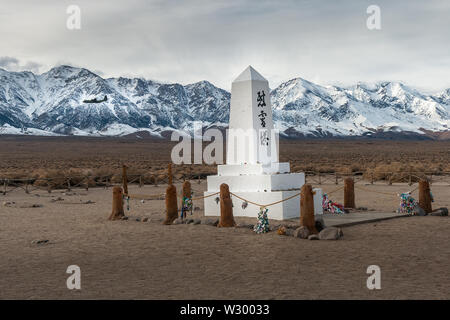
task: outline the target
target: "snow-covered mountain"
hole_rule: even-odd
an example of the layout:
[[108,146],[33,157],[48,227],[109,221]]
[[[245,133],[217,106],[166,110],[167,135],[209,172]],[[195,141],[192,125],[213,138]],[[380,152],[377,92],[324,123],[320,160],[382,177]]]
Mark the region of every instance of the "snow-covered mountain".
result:
[[[0,69],[0,134],[27,134],[123,135],[138,131],[147,131],[155,135],[161,135],[164,131],[192,129],[193,121],[202,121],[207,126],[225,127],[228,121],[230,93],[204,81],[186,85],[161,83],[143,79],[115,78],[105,79],[85,69],[66,66],[60,66],[40,75],[29,72],[10,72]],[[360,83],[352,87],[321,86],[299,78],[281,84],[271,92],[275,125],[286,136],[350,136],[375,134],[381,132],[447,132],[450,125],[450,89],[435,95],[424,94],[397,82],[383,82],[371,85]],[[85,102],[94,98],[101,100],[106,96],[107,100],[99,103]]]
[[398,82],[383,82],[372,85],[361,83],[351,87],[343,88],[334,86],[324,87],[299,78],[283,83],[271,92],[274,116],[281,131],[286,131],[291,135],[295,134],[332,135],[365,135],[382,131],[423,133],[423,129],[435,132],[447,131],[450,126],[450,89],[436,96],[423,94]]

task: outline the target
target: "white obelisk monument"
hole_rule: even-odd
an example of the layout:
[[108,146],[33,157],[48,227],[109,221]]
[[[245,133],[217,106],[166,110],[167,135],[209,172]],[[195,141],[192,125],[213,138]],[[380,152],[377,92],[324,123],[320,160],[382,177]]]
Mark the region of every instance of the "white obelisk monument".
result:
[[[289,163],[279,163],[278,137],[273,125],[269,85],[267,80],[249,65],[232,83],[229,129],[227,131],[227,150],[226,165],[218,165],[218,174],[207,178],[207,191],[203,194],[207,196],[218,191],[222,183],[228,184],[231,192],[247,200],[264,205],[282,200],[298,193],[305,182],[305,173],[290,173]],[[300,211],[300,196],[291,199],[269,207],[268,218],[280,220],[299,217]],[[258,217],[259,207],[232,196],[233,206],[233,215],[238,216]],[[220,205],[217,197],[209,197],[205,200],[205,216],[220,216]],[[322,189],[315,189],[314,204],[316,214],[322,214]]]

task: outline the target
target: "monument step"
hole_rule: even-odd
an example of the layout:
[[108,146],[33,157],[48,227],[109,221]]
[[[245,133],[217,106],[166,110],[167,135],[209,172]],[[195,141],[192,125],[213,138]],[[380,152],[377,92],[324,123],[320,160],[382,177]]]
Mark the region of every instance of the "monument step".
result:
[[207,190],[211,192],[216,192],[220,190],[220,185],[223,183],[227,184],[232,192],[244,191],[257,192],[268,192],[278,190],[285,190],[300,189],[305,183],[305,173],[287,173],[288,174],[254,175],[228,176],[223,176],[216,175],[207,177]]
[[275,162],[267,166],[263,166],[262,164],[234,164],[218,165],[218,176],[232,176],[262,174],[288,173],[290,172],[290,164],[286,162],[282,163]]

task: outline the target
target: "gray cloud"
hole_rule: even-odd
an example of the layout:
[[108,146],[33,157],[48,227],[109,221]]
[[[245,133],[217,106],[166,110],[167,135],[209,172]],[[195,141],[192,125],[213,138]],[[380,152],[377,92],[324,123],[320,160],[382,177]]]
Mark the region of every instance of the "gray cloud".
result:
[[[450,3],[438,0],[423,1],[419,0],[303,1],[220,0],[158,1],[130,0],[125,3],[117,0],[89,1],[85,0],[65,1],[19,1],[2,4],[7,0],[0,0],[2,11],[0,15],[1,53],[25,61],[35,61],[42,65],[41,70],[52,67],[62,60],[94,70],[102,70],[103,76],[137,76],[168,82],[189,83],[206,79],[226,89],[230,88],[231,81],[248,65],[252,65],[270,81],[272,87],[291,78],[301,77],[323,84],[352,84],[359,81],[399,80],[411,85],[433,91],[450,87],[450,66],[448,33],[450,29]],[[75,3],[81,7],[82,30],[69,31],[66,27],[66,7]],[[366,28],[366,9],[371,3],[381,7],[381,31],[371,31]]]
[[30,61],[26,62],[25,64],[21,64],[19,60],[17,58],[6,56],[2,56],[4,57],[0,57],[0,68],[3,68],[9,71],[31,71],[35,73],[39,73],[42,66],[42,65],[36,62]]
[[3,68],[8,69],[15,68],[18,66],[19,62],[19,60],[15,58],[6,56],[4,57],[0,57],[0,67]]

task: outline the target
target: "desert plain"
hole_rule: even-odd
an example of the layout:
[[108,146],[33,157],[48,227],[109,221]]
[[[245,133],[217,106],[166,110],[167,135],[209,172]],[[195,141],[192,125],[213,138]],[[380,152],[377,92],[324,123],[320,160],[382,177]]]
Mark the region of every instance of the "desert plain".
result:
[[[313,241],[278,235],[275,231],[257,236],[250,228],[218,228],[204,223],[203,201],[194,201],[193,217],[203,223],[163,226],[165,181],[154,184],[152,179],[140,187],[137,183],[129,183],[130,193],[144,195],[146,200],[130,199],[127,220],[107,221],[111,212],[112,186],[120,183],[120,171],[123,163],[127,164],[130,174],[152,172],[164,176],[173,143],[144,138],[0,137],[0,179],[47,177],[82,173],[89,176],[108,175],[112,177],[107,185],[92,183],[87,190],[83,184],[67,189],[64,184],[55,184],[51,192],[31,185],[28,195],[23,188],[8,187],[6,194],[0,193],[0,299],[450,299],[448,268],[450,257],[450,217],[412,216],[343,227],[343,239]],[[328,192],[334,201],[342,202],[341,176],[354,174],[358,178],[356,193],[357,214],[364,215],[380,212],[395,212],[399,203],[398,193],[409,191],[417,198],[417,177],[420,172],[432,176],[433,208],[450,207],[450,177],[445,174],[449,170],[450,142],[439,141],[333,140],[289,140],[281,142],[281,161],[290,161],[293,171],[310,171],[307,182]],[[189,169],[195,198],[206,189],[205,176],[215,172],[214,166],[194,165],[174,168],[177,190],[181,190],[182,175]],[[78,265],[81,270],[81,290],[69,290],[66,285],[68,265]],[[381,272],[381,290],[369,290],[366,285],[369,265],[379,265]],[[398,175],[389,182],[384,176],[385,172],[413,173],[411,182],[405,175]],[[239,225],[255,223],[256,218],[235,218]],[[286,221],[270,220],[270,224],[298,224],[297,218]],[[312,173],[323,173],[321,181]]]

